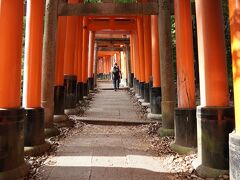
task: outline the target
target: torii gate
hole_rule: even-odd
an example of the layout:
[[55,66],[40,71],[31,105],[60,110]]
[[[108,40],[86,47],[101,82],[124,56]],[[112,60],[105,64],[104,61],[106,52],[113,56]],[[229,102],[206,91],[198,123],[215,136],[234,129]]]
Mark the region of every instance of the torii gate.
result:
[[[176,140],[172,147],[177,151],[183,148],[187,150],[198,147],[198,156],[200,160],[198,166],[197,171],[204,176],[223,174],[228,168],[228,163],[230,160],[230,175],[232,179],[239,179],[240,126],[239,67],[240,42],[239,37],[239,0],[229,0],[232,44],[236,129],[232,132],[234,127],[233,118],[233,109],[229,107],[224,38],[221,5],[220,0],[195,0],[198,31],[198,41],[201,105],[196,109],[194,101],[193,65],[191,31],[191,5],[190,0],[175,0],[174,11],[176,19],[177,51],[178,101],[178,108],[175,109],[176,101],[171,53],[171,38],[170,25],[171,5],[170,0],[158,0],[158,2],[150,2],[126,4],[103,3],[97,4],[72,4],[62,0],[47,0],[46,5],[42,69],[41,65],[43,14],[44,2],[29,0],[27,11],[27,37],[25,54],[27,55],[25,60],[27,64],[25,68],[23,110],[20,100],[21,57],[22,21],[23,13],[23,1],[16,1],[2,0],[0,8],[0,122],[1,132],[0,155],[4,155],[0,162],[0,177],[11,179],[25,174],[26,168],[23,159],[24,149],[46,149],[50,146],[44,141],[44,125],[48,135],[53,135],[59,132],[53,127],[54,107],[55,70],[59,63],[55,63],[56,57],[57,35],[58,25],[64,25],[58,17],[74,15],[91,16],[122,16],[123,12],[126,16],[137,16],[137,33],[132,33],[133,59],[134,89],[144,100],[148,101],[146,94],[149,87],[149,74],[153,75],[153,88],[157,88],[154,99],[155,107],[160,107],[157,98],[161,97],[162,122],[163,126],[160,130],[160,136],[173,135],[175,121],[175,132]],[[85,87],[88,79],[87,51],[82,51],[82,60],[78,67],[82,68],[74,68],[75,61],[70,58],[71,63],[65,63],[66,72],[70,72],[65,84],[76,84],[79,80],[70,73],[75,71]],[[146,68],[148,64],[144,38],[147,33],[143,28],[144,22],[150,26],[147,15],[151,15],[152,25],[151,33],[152,39],[152,73],[150,73],[151,65]],[[75,21],[70,19],[70,26],[77,22],[85,27],[75,31],[83,31],[82,42],[83,49],[87,49],[88,33],[86,27],[88,19],[80,17]],[[75,40],[71,33],[73,29],[70,28],[64,43],[70,44]],[[160,59],[161,76],[157,73]],[[230,156],[228,160],[228,142],[230,146]],[[91,38],[91,47],[94,47],[94,38]],[[69,99],[69,108],[73,104]],[[87,95],[87,87],[83,93]],[[228,141],[228,136],[231,131],[230,140]],[[93,29],[97,30],[96,26],[92,25]],[[27,129],[24,133],[23,125]],[[70,46],[67,52],[72,51]],[[197,114],[197,126],[195,116]],[[72,98],[69,93],[68,99]],[[198,140],[196,145],[196,136]]]

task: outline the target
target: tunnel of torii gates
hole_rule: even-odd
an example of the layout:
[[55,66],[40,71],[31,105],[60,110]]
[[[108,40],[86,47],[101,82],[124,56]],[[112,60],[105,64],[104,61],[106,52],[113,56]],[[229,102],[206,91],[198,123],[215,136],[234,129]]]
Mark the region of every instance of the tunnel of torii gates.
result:
[[[234,107],[230,107],[229,102],[222,5],[220,0],[177,0],[173,1],[165,0],[126,4],[103,3],[89,4],[84,4],[74,0],[46,0],[45,23],[43,23],[44,13],[44,1],[27,0],[26,13],[26,27],[23,84],[23,97],[21,103],[21,70],[23,17],[24,11],[24,0],[0,0],[0,7],[0,172],[0,179],[13,179],[24,175],[28,169],[24,162],[24,155],[34,155],[41,154],[50,147],[45,138],[59,134],[55,124],[71,125],[65,114],[71,114],[78,103],[95,88],[97,75],[110,76],[112,63],[116,62],[121,66],[127,86],[133,89],[139,97],[150,103],[151,112],[148,117],[157,119],[161,117],[162,127],[159,131],[160,136],[175,135],[175,141],[170,147],[181,154],[197,149],[198,157],[194,164],[199,174],[203,176],[215,177],[230,170],[230,179],[240,179],[240,49],[240,0],[229,0],[229,15],[230,21],[233,75],[234,95],[235,101]],[[194,69],[194,46],[192,22],[192,14],[196,15],[200,88],[200,104],[196,105]],[[177,97],[175,91],[171,50],[171,15],[175,15],[176,33]]]

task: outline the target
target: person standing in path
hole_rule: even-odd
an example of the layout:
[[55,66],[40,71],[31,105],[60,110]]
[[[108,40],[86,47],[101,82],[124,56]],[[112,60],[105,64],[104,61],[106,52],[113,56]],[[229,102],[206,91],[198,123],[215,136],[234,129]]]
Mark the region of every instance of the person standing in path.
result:
[[112,71],[113,82],[114,86],[114,87],[115,92],[118,88],[119,89],[120,80],[122,77],[122,75],[119,67],[117,63],[115,63],[113,68]]

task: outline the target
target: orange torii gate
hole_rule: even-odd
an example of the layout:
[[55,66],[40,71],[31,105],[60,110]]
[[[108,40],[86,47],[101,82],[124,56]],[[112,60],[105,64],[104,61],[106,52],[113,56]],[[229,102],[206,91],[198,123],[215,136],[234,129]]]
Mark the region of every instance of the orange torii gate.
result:
[[[60,120],[68,121],[63,110],[70,109],[66,113],[72,113],[71,109],[75,108],[77,101],[88,95],[89,86],[88,82],[93,76],[92,70],[94,62],[97,58],[97,44],[93,45],[93,34],[88,29],[95,31],[104,29],[129,31],[132,39],[130,44],[132,61],[131,71],[134,76],[134,90],[147,102],[149,101],[148,88],[152,90],[150,104],[153,115],[162,113],[162,122],[163,126],[160,130],[160,136],[173,135],[175,130],[176,141],[172,147],[177,151],[184,149],[198,148],[198,154],[197,171],[204,176],[218,175],[226,172],[230,160],[230,175],[232,179],[239,179],[240,129],[239,104],[240,100],[239,93],[239,55],[240,51],[239,40],[239,0],[229,0],[229,6],[231,29],[234,84],[235,110],[235,120],[236,128],[233,132],[234,125],[233,108],[229,107],[224,35],[221,2],[217,0],[195,0],[198,32],[198,43],[201,104],[196,108],[194,90],[193,60],[192,53],[190,0],[175,0],[174,10],[176,19],[177,69],[178,108],[176,108],[176,100],[171,53],[171,33],[170,28],[171,2],[167,0],[158,0],[158,2],[123,4],[82,4],[75,0],[70,1],[46,0],[45,25],[43,47],[41,40],[43,36],[43,2],[28,0],[27,17],[28,21],[26,39],[23,105],[20,100],[21,62],[21,48],[23,7],[23,1],[16,1],[2,0],[0,8],[0,115],[1,138],[5,140],[0,142],[3,148],[0,153],[5,155],[0,161],[0,177],[7,179],[13,179],[26,173],[26,169],[23,158],[24,152],[24,147],[31,147],[24,153],[33,153],[37,149],[43,151],[48,147],[44,139],[44,125],[46,135],[51,136],[59,133],[54,125],[57,121],[53,114],[61,116]],[[122,17],[122,13],[136,18],[130,18],[129,24],[112,20],[94,25],[86,16],[117,16]],[[150,26],[150,18],[151,14],[151,33],[145,28]],[[151,75],[154,87],[150,88],[150,77]],[[43,48],[43,60],[41,69],[41,54]],[[230,155],[228,158],[228,141],[230,145]],[[84,17],[69,17],[74,15],[84,15]],[[66,103],[60,98],[65,95]],[[198,129],[198,134],[194,131],[194,127]],[[27,131],[23,135],[24,127]],[[197,120],[192,116],[197,115]],[[28,129],[33,128],[33,133]],[[191,138],[188,142],[184,139]],[[90,46],[90,52],[86,51]],[[230,140],[227,139],[230,132]],[[82,24],[84,28],[79,28]],[[188,48],[179,48],[183,46]],[[90,42],[89,32],[91,36]]]

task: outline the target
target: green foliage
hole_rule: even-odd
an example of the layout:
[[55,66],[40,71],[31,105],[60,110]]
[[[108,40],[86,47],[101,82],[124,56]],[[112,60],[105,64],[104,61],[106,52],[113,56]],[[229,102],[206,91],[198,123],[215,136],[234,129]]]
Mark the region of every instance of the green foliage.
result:
[[175,17],[173,16],[171,16],[171,29],[172,45],[172,57],[173,63],[174,77],[174,81],[178,80],[177,79],[176,66],[176,38],[175,23]]
[[25,36],[26,22],[26,16],[24,16],[23,19],[23,25],[22,40],[22,59],[21,68],[22,66],[21,73],[21,98],[22,100],[23,88],[23,81],[24,67],[24,57],[25,43]]
[[226,52],[227,66],[228,74],[229,86],[231,90],[233,88],[233,84],[232,69],[232,65],[231,48],[231,42],[230,31],[229,16],[228,1],[222,0],[223,11],[224,23],[225,40],[226,44]]

